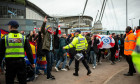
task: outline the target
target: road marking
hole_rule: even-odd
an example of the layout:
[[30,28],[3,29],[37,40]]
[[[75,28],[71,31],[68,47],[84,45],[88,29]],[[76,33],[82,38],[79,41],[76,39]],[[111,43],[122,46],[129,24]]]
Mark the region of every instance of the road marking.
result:
[[127,67],[125,68],[124,68],[120,70],[107,79],[103,84],[107,84],[113,77],[122,71],[126,69],[128,69],[128,67]]

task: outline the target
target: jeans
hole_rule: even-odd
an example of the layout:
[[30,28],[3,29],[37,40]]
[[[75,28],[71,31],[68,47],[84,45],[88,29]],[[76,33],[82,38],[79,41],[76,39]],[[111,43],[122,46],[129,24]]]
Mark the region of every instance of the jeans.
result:
[[64,58],[63,66],[62,64],[62,69],[66,67],[65,66],[67,62],[67,54],[66,52],[66,56],[62,57],[64,56],[61,56],[60,59],[56,65],[57,69],[58,67],[63,60]]
[[58,55],[59,49],[55,49],[54,52],[55,52],[54,59],[56,62],[57,63],[59,59]]
[[71,58],[69,62],[69,67],[71,65],[74,59],[75,58]]
[[50,78],[51,77],[51,73],[53,61],[53,52],[46,50],[46,54],[47,66],[47,78]]
[[96,59],[97,55],[94,51],[90,51],[90,55],[92,60],[93,66],[96,66]]
[[91,62],[90,53],[90,52],[86,54],[87,56],[87,63],[90,63]]

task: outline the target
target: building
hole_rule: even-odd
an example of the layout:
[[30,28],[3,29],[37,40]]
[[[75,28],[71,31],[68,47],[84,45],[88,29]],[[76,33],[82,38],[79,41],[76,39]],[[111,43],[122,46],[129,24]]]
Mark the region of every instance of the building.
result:
[[91,30],[93,18],[89,16],[56,16],[54,17],[58,18],[59,22],[59,24],[61,27],[61,31],[62,33],[66,33],[69,34],[73,32],[77,29],[79,29],[83,32],[91,32]]
[[0,28],[2,28],[8,30],[8,27],[4,25],[6,24],[11,20],[15,20],[19,22],[20,25],[19,30],[20,31],[22,30],[26,32],[27,34],[30,30],[31,31],[35,28],[40,28],[44,19],[45,15],[46,17],[47,15],[48,19],[47,25],[50,25],[55,28],[56,27],[58,26],[56,19],[57,18],[54,18],[45,13],[44,11],[31,2],[27,0],[0,0]]

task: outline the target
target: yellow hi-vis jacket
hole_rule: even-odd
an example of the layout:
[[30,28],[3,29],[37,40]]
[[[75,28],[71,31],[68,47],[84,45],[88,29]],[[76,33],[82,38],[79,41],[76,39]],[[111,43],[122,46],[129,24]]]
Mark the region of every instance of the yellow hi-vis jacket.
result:
[[12,58],[11,57],[13,58],[20,57],[25,57],[24,45],[25,43],[25,36],[21,35],[23,34],[17,33],[10,33],[7,35],[5,35],[5,43],[6,51],[5,58],[10,58],[8,57]]
[[133,51],[132,56],[133,63],[134,63],[136,68],[139,73],[140,73],[140,37],[138,37],[136,45],[135,51]]
[[75,37],[72,42],[68,45],[63,48],[68,49],[75,47],[76,49],[76,51],[87,50],[88,46],[88,44],[86,38],[80,34],[77,36],[79,37]]

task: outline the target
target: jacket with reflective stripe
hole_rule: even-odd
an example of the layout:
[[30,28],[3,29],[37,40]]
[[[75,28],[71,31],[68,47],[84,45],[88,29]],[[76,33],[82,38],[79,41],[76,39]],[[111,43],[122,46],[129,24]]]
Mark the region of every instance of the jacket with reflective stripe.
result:
[[25,57],[24,46],[25,40],[25,36],[21,35],[23,34],[17,33],[9,33],[9,34],[5,36],[5,42],[6,52],[5,56],[6,58],[11,57]]
[[130,34],[126,36],[124,44],[124,54],[127,55],[131,55],[134,49],[135,49],[136,43],[136,37],[133,32],[130,32]]
[[136,43],[136,47],[132,54],[132,58],[133,62],[134,63],[136,68],[139,73],[140,73],[140,38],[139,36]]
[[80,34],[79,33],[78,37],[75,37],[71,43],[69,45],[65,46],[65,49],[69,49],[75,47],[76,49],[76,51],[87,50],[88,44],[86,38]]

